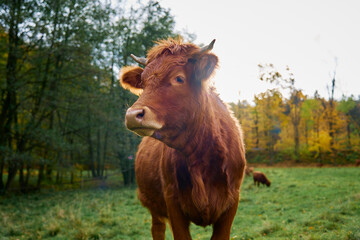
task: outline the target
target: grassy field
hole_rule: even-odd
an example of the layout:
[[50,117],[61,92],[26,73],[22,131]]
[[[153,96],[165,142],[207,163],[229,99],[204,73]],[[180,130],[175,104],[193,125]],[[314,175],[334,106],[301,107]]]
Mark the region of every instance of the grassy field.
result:
[[[231,239],[360,239],[360,168],[264,168],[259,170],[264,171],[272,182],[271,187],[255,187],[251,178],[247,177],[243,183],[240,204],[232,229]],[[151,218],[147,210],[142,207],[137,199],[135,189],[127,188],[113,188],[53,191],[48,190],[37,193],[0,198],[0,239],[151,239],[150,230]],[[192,225],[191,232],[193,239],[210,239],[212,227],[203,228]],[[167,239],[172,239],[169,229],[167,228]]]

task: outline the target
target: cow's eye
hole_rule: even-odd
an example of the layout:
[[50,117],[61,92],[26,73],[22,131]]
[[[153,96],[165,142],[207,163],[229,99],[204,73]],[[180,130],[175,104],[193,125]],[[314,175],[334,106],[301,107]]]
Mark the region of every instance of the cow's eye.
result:
[[178,76],[177,78],[176,76],[176,82],[181,84],[185,82],[184,81],[182,77]]

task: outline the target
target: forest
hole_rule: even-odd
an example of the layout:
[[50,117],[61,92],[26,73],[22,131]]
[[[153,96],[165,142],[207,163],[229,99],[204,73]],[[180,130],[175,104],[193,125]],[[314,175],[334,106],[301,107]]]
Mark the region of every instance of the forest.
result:
[[[60,0],[1,0],[0,8],[0,193],[16,190],[24,192],[41,188],[47,183],[60,184],[65,181],[74,182],[86,172],[89,178],[105,179],[109,173],[120,172],[124,186],[134,183],[133,163],[136,150],[141,138],[130,132],[124,127],[124,112],[136,100],[135,96],[122,89],[117,81],[120,67],[134,63],[129,54],[145,56],[147,50],[154,45],[156,40],[180,36],[187,41],[195,41],[196,34],[175,31],[175,20],[169,9],[165,9],[155,0],[132,8],[121,2],[115,4],[110,1]],[[329,81],[329,96],[320,96],[315,90],[313,96],[304,95],[300,89],[296,88],[295,79],[289,68],[284,72],[278,72],[273,64],[259,65],[259,81],[271,82],[275,87],[255,96],[253,102],[241,101],[229,103],[244,131],[248,162],[270,164],[282,163],[301,164],[353,164],[360,156],[360,97],[345,96],[341,99],[335,99],[336,83],[336,73]],[[283,90],[289,95],[282,95]]]
[[271,83],[275,87],[254,96],[253,104],[246,101],[238,101],[238,103],[230,103],[236,117],[239,121],[244,131],[248,163],[265,163],[271,165],[280,162],[286,162],[290,164],[302,164],[316,166],[331,165],[335,166],[353,164],[360,158],[360,97],[342,95],[342,99],[334,99],[334,92],[336,88],[336,68],[329,80],[327,97],[321,96],[316,89],[313,96],[304,95],[302,91],[296,87],[295,77],[288,66],[283,72],[277,70],[273,64],[259,64],[259,80]]

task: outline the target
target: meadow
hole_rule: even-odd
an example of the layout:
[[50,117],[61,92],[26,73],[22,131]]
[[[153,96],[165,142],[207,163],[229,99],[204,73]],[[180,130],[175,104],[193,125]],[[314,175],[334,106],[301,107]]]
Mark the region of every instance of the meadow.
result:
[[[297,168],[266,168],[256,169],[264,172],[272,182],[270,187],[255,187],[251,177],[246,177],[243,183],[238,211],[233,224],[231,238],[234,239],[360,239],[360,168],[349,167],[329,168]],[[151,239],[150,229],[151,225],[151,218],[146,209],[141,206],[136,196],[136,187],[130,188],[119,187],[117,184],[95,188],[56,190],[47,189],[40,192],[23,195],[13,195],[0,197],[0,239],[132,239]],[[193,239],[210,239],[212,231],[211,227],[203,228],[191,224],[191,232]],[[167,226],[166,239],[172,239],[171,232]]]

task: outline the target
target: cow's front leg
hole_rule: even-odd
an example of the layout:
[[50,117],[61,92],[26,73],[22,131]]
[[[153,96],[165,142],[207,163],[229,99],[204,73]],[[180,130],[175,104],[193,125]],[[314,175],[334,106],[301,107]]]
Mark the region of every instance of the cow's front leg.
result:
[[158,216],[157,214],[151,213],[152,217],[152,222],[151,231],[153,239],[154,240],[164,240],[165,238],[166,222],[165,224],[164,218]]
[[191,240],[190,230],[189,229],[190,221],[186,218],[181,210],[179,205],[175,203],[172,199],[168,199],[167,204],[168,215],[169,219],[170,225],[174,239],[175,240]]
[[238,204],[238,200],[240,199],[237,199],[235,203],[225,212],[221,215],[219,219],[214,223],[213,228],[213,234],[211,240],[229,240],[230,236],[231,227],[237,210]]

